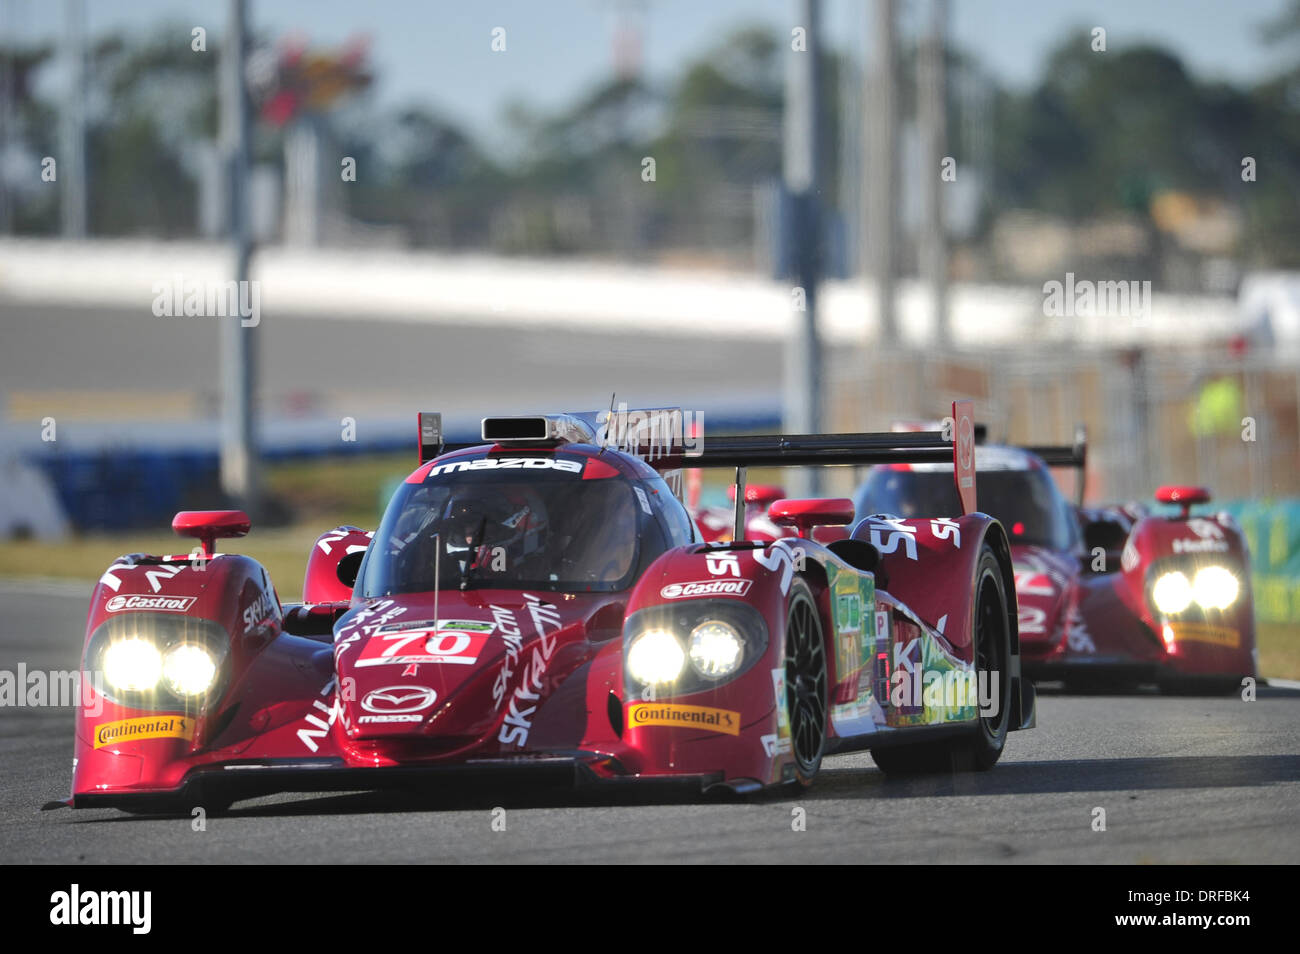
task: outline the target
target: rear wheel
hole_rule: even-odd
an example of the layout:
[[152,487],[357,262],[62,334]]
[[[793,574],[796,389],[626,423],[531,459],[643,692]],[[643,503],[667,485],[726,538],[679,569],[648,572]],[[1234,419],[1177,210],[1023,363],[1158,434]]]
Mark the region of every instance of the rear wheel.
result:
[[825,645],[818,611],[806,583],[797,579],[793,586],[787,612],[784,659],[787,709],[789,717],[792,747],[797,779],[801,785],[809,785],[819,769],[824,751],[827,719],[828,680]]
[[1010,722],[1011,686],[1009,677],[1010,635],[1005,588],[997,558],[990,546],[985,543],[977,566],[973,626],[977,683],[987,688],[995,707],[986,715],[981,711],[973,730],[956,738],[916,745],[900,744],[872,750],[873,758],[884,773],[901,775],[951,771],[983,771],[992,767],[1001,756]]

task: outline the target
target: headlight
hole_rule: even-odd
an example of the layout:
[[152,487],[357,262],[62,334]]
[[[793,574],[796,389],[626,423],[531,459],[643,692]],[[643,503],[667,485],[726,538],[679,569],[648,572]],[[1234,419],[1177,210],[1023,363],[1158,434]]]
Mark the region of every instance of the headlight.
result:
[[1152,589],[1152,599],[1159,611],[1165,614],[1177,614],[1185,610],[1192,603],[1193,594],[1192,587],[1185,575],[1179,571],[1172,571],[1160,575]]
[[216,662],[208,651],[201,646],[190,644],[181,644],[169,650],[162,664],[162,673],[168,688],[179,696],[196,696],[206,692],[212,686],[217,674]]
[[130,637],[110,643],[104,652],[102,665],[105,678],[110,685],[121,691],[150,691],[157,685],[162,671],[162,656],[152,642],[138,637]]
[[768,627],[760,611],[736,598],[667,598],[671,601],[646,607],[629,615],[624,623],[624,647],[625,689],[629,696],[651,699],[669,694],[680,696],[719,689],[724,683],[740,678],[760,661],[769,647]]
[[632,642],[627,655],[627,665],[630,675],[648,685],[673,683],[681,673],[685,660],[685,655],[677,638],[667,630],[653,629],[643,633]]
[[229,654],[230,638],[222,625],[212,620],[162,612],[124,612],[110,615],[89,637],[83,660],[84,671],[103,674],[96,687],[111,701],[124,706],[149,710],[198,712],[221,694],[230,676]]
[[707,678],[720,678],[730,675],[739,667],[743,654],[743,642],[740,635],[734,627],[719,620],[708,620],[695,627],[691,632],[689,653],[692,665],[699,674]]
[[1201,568],[1195,575],[1192,588],[1196,602],[1204,609],[1225,609],[1235,601],[1239,593],[1239,582],[1234,574],[1224,567],[1213,565]]

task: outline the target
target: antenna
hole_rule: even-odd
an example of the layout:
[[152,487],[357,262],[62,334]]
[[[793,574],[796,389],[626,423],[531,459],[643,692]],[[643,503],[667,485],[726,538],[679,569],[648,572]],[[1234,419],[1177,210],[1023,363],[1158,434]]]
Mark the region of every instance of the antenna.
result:
[[435,584],[434,607],[434,632],[436,637],[439,630],[439,620],[438,607],[440,587],[440,567],[443,555],[441,550],[440,533],[435,533]]
[[598,455],[603,453],[608,442],[609,430],[612,422],[616,397],[616,392],[612,392],[610,407],[605,424],[605,427],[601,445]]

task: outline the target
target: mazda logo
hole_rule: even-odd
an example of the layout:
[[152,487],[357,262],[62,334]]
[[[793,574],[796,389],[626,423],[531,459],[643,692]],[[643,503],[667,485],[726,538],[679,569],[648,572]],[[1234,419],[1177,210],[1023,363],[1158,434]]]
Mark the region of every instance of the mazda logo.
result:
[[428,687],[407,685],[386,687],[369,692],[362,700],[362,706],[366,711],[374,713],[393,714],[416,712],[429,707],[436,701],[437,695],[436,691]]

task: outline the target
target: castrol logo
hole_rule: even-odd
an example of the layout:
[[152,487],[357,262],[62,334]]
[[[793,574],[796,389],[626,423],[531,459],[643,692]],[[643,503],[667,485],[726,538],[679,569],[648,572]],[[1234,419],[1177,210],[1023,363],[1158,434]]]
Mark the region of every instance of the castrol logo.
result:
[[717,579],[713,580],[668,584],[660,590],[661,597],[667,599],[713,596],[745,596],[753,581],[745,579]]
[[106,612],[115,612],[128,610],[141,611],[184,612],[192,606],[196,598],[192,596],[183,597],[135,594],[119,594],[110,598],[105,605]]

